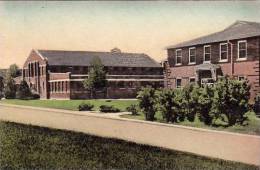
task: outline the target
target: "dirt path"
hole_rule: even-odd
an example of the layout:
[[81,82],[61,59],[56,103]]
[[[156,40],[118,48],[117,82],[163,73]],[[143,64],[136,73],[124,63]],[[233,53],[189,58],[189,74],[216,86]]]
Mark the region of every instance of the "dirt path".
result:
[[91,112],[83,112],[31,107],[27,106],[20,106],[0,104],[0,119],[3,120],[54,128],[70,130],[101,136],[117,138],[140,143],[193,153],[201,155],[246,163],[251,164],[260,165],[260,136],[257,136],[210,130],[188,127],[164,124],[153,122],[148,122],[137,120],[133,120],[121,118],[116,114],[103,114]]

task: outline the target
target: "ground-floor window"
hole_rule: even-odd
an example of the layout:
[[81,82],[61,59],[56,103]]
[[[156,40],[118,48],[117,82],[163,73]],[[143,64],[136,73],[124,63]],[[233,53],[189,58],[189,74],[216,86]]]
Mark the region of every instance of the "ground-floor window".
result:
[[245,76],[238,76],[238,80],[241,81],[245,80]]
[[176,80],[176,88],[181,88],[182,83],[182,79],[178,78]]
[[189,78],[189,83],[195,83],[195,79],[196,78],[193,77]]

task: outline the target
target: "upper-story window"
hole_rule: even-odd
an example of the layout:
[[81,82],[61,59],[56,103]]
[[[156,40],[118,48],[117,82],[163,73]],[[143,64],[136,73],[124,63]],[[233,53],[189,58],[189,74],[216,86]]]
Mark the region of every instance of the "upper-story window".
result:
[[211,46],[209,45],[205,45],[204,48],[204,63],[210,63],[211,57]]
[[228,61],[228,47],[227,43],[221,43],[220,46],[220,61],[224,62],[227,61]]
[[244,41],[238,41],[238,59],[246,59],[247,55],[247,44],[246,40],[242,40]]
[[182,63],[182,50],[181,49],[177,49],[176,52],[176,65],[181,65]]
[[195,64],[196,62],[196,51],[195,47],[191,47],[190,49],[189,47],[189,64]]

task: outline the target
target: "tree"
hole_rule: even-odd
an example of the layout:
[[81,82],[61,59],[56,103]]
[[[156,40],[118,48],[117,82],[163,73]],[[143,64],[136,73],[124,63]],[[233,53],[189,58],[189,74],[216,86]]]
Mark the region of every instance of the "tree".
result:
[[7,74],[13,78],[18,77],[20,74],[19,68],[16,64],[12,64],[11,66],[10,64],[8,71],[7,69]]
[[139,106],[142,112],[144,113],[145,117],[146,120],[153,121],[155,119],[156,107],[156,98],[155,89],[150,87],[145,87],[147,88],[142,88],[141,91],[138,92],[137,99],[139,99]]
[[158,99],[158,110],[160,110],[162,114],[164,120],[165,118],[166,122],[176,122],[177,118],[177,116],[174,111],[174,107],[178,106],[177,105],[177,104],[174,99],[175,99],[175,95],[174,90],[168,89],[163,89],[162,91],[158,91],[157,93]]
[[[216,83],[215,86],[215,93],[213,103],[213,109],[212,109],[218,117],[220,117],[224,115],[227,119],[227,122],[229,126],[231,126],[237,123],[238,123],[242,124],[246,118],[245,113],[249,110],[250,88],[247,81],[241,81],[233,79],[228,78],[230,77],[226,77]],[[222,120],[226,120],[223,117]]]
[[12,75],[8,75],[6,79],[6,85],[4,90],[5,98],[8,99],[14,99],[16,96],[16,87],[15,82],[11,76]]
[[16,98],[21,99],[29,99],[32,95],[31,91],[26,81],[24,80],[23,79],[20,83],[20,84],[17,90],[16,97]]
[[91,61],[90,70],[88,74],[88,78],[84,80],[83,84],[85,88],[89,90],[91,95],[91,98],[96,95],[95,94],[96,90],[100,89],[104,89],[107,86],[106,73],[104,69],[104,67],[101,61],[98,57],[96,57]]
[[4,93],[4,80],[0,75],[0,99],[3,97]]

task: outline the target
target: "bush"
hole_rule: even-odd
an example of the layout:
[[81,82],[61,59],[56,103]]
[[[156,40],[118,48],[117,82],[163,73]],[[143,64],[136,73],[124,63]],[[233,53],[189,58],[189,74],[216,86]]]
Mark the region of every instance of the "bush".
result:
[[4,90],[4,94],[6,99],[14,99],[16,96],[16,87],[15,82],[12,77],[8,76],[6,80],[6,85]]
[[214,96],[212,112],[214,112],[215,113],[217,117],[219,117],[223,120],[227,119],[227,122],[229,126],[231,126],[237,123],[241,124],[248,118],[244,115],[249,109],[250,90],[250,86],[249,86],[247,81],[240,81],[226,77],[225,78],[221,80],[216,83],[214,88],[215,94]]
[[27,99],[32,97],[32,94],[30,89],[26,81],[24,80],[23,79],[20,83],[20,85],[18,87],[16,94],[16,98],[21,99]]
[[177,115],[175,111],[174,113],[174,107],[178,106],[175,100],[175,95],[174,90],[166,89],[161,90],[163,91],[159,91],[157,92],[158,100],[158,110],[160,110],[162,114],[164,120],[165,118],[166,122],[176,122],[177,120]]
[[132,113],[132,115],[137,115],[138,113],[138,106],[135,104],[131,104],[130,106],[126,108],[127,111]]
[[113,106],[107,105],[101,105],[100,108],[100,112],[109,113],[109,112],[112,113],[120,112],[120,109],[117,108]]
[[145,87],[147,88],[142,88],[140,92],[139,90],[137,97],[139,100],[139,106],[142,112],[144,113],[145,117],[146,120],[153,121],[156,111],[156,98],[155,89],[150,87]]
[[82,103],[78,106],[78,110],[81,111],[91,111],[93,109],[94,105],[89,103]]

